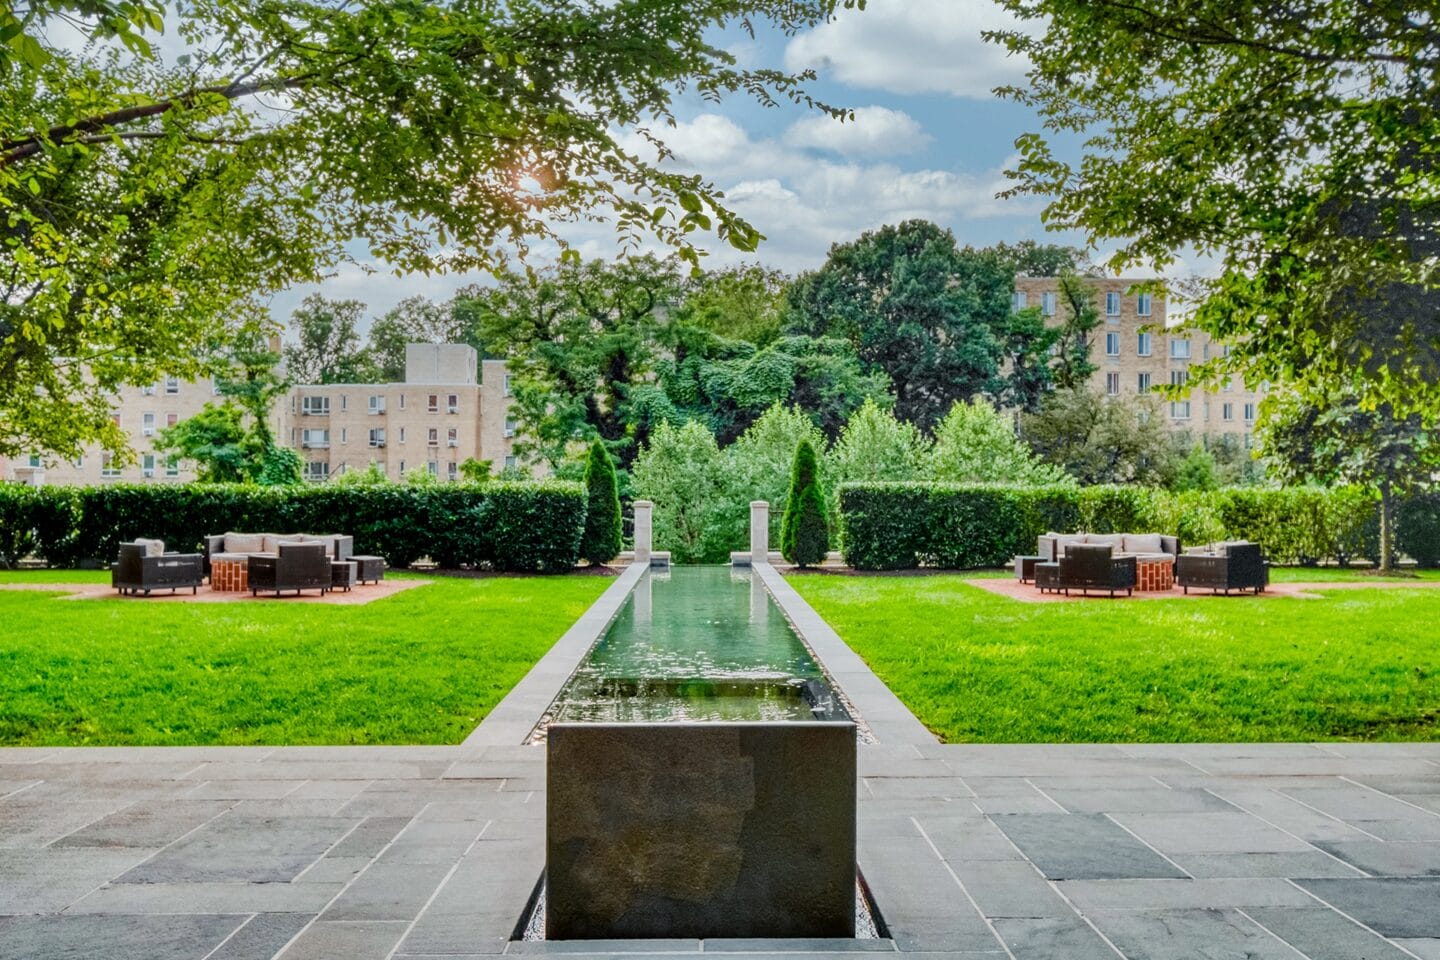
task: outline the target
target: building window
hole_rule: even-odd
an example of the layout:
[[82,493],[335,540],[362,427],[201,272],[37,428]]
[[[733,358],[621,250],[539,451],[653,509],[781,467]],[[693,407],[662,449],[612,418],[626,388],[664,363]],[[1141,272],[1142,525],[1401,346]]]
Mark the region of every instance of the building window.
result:
[[156,431],[156,414],[152,412],[147,412],[142,414],[142,436],[153,436]]
[[1190,350],[1190,339],[1172,338],[1170,342],[1170,357],[1173,359],[1189,359],[1191,355]]
[[302,448],[329,448],[329,429],[305,429],[302,433]]
[[342,427],[340,433],[341,433],[340,440],[342,444],[348,444],[348,428]]
[[1190,419],[1191,413],[1191,402],[1187,400],[1182,401],[1175,401],[1171,403],[1171,418],[1178,420],[1186,420]]
[[153,478],[155,475],[155,456],[151,453],[143,454],[142,461],[142,478]]
[[30,454],[28,457],[28,465],[32,468],[40,468],[42,465],[42,459],[40,455],[36,454]]
[[515,468],[517,465],[517,458],[512,455],[504,457],[504,467],[508,469]]
[[212,395],[220,395],[221,391],[221,382],[219,376],[217,375],[211,377],[211,383]]
[[427,446],[438,446],[439,440],[439,435],[438,428],[428,428],[427,433]]
[[344,394],[340,394],[340,408],[342,412],[348,410],[348,396]]
[[156,393],[156,384],[148,384],[141,387],[141,393],[145,396],[150,396]]
[[1121,295],[1117,292],[1112,291],[1105,294],[1105,309],[1107,317],[1119,317],[1121,309]]
[[166,413],[166,428],[175,426],[178,422],[178,414],[174,413]]
[[404,473],[406,468],[406,460],[400,460],[398,464],[398,474],[402,477]]
[[1256,405],[1252,402],[1248,402],[1243,405],[1243,414],[1246,424],[1253,423],[1256,417]]
[[326,396],[307,396],[301,398],[301,413],[305,415],[320,416],[328,416],[330,409],[330,398]]
[[102,453],[102,459],[101,476],[105,478],[118,478],[121,474],[119,469],[114,465],[111,453]]
[[1142,372],[1137,375],[1137,390],[1142,393],[1148,392],[1151,388],[1151,373],[1147,372]]
[[399,428],[399,442],[403,444],[406,440],[406,428],[403,426]]
[[516,419],[512,417],[508,417],[505,422],[504,431],[505,438],[511,438],[515,436],[517,431],[518,423]]
[[448,429],[447,434],[447,447],[458,447],[458,428],[453,427]]
[[[1012,312],[1018,312],[1025,309],[1027,304],[1027,294],[1023,291],[1013,291],[1011,299],[1011,306]],[[508,377],[507,375],[506,394],[508,395],[509,391],[508,386]]]
[[1106,333],[1106,355],[1112,357],[1118,357],[1120,354],[1120,334],[1115,332]]
[[319,482],[324,481],[328,478],[329,472],[329,465],[328,461],[308,461],[305,466],[305,480],[313,482]]
[[1221,409],[1221,415],[1222,421],[1228,422],[1233,421],[1233,402],[1223,402]]
[[447,413],[452,414],[458,413],[459,403],[458,395],[454,394],[449,394],[446,401],[447,407]]
[[1117,396],[1120,392],[1120,374],[1117,372],[1111,372],[1106,374],[1106,391],[1109,396]]
[[439,471],[439,462],[432,460],[427,462],[427,471],[432,476],[438,477]]
[[179,381],[177,376],[167,376],[164,381],[165,385],[165,394],[174,395],[179,393]]
[[512,392],[511,374],[506,373],[504,377],[503,386],[503,396],[511,396]]
[[427,396],[427,412],[432,413],[438,413],[439,407],[439,396],[434,394]]
[[1046,292],[1042,294],[1042,311],[1045,316],[1054,316],[1057,311],[1057,294],[1054,292]]
[[1188,371],[1184,370],[1174,370],[1170,372],[1170,381],[1172,386],[1181,387],[1185,386],[1188,382]]
[[399,395],[399,408],[403,411],[406,407],[405,395],[403,393]]
[[458,464],[451,460],[447,465],[447,478],[451,481],[456,481],[458,478]]
[[1152,352],[1152,338],[1150,333],[1140,332],[1137,336],[1137,353],[1139,356],[1146,357],[1150,356]]
[[376,447],[384,447],[386,440],[385,436],[386,432],[384,428],[372,428],[369,430],[368,445],[373,448]]
[[385,397],[380,395],[369,396],[368,405],[368,412],[373,415],[384,414],[386,408]]
[[174,478],[179,476],[180,468],[179,457],[167,457],[165,464],[165,474],[167,477]]
[[1140,293],[1137,297],[1137,314],[1140,316],[1150,316],[1152,312],[1152,296],[1148,293]]
[[120,411],[112,411],[110,418],[112,422],[116,427],[120,427],[122,423]]

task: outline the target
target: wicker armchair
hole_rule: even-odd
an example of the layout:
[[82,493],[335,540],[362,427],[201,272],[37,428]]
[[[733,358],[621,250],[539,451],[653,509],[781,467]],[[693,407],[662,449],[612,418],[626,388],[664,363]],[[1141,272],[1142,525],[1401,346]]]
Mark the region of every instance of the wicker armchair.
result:
[[306,589],[319,589],[323,595],[330,590],[332,583],[331,563],[325,544],[320,542],[282,542],[277,545],[277,552],[251,554],[248,559],[248,584],[253,597],[261,591],[273,591],[278,596],[284,591],[294,590],[297,594]]
[[188,586],[194,595],[203,580],[204,564],[202,554],[164,553],[162,541],[138,541],[120,544],[117,561],[112,568],[112,586],[122,594],[142,594],[148,596],[152,590],[169,589],[172,593]]
[[1210,588],[1214,592],[1228,593],[1232,590],[1251,590],[1258,595],[1268,587],[1268,563],[1264,560],[1259,544],[1244,542],[1219,544],[1213,552],[1201,554],[1194,553],[1184,554],[1177,558],[1176,581],[1187,595],[1190,588]]
[[1134,556],[1114,557],[1110,545],[1071,544],[1053,569],[1045,571],[1047,575],[1041,578],[1041,567],[1051,567],[1047,564],[1036,565],[1037,585],[1042,591],[1051,590],[1068,594],[1072,588],[1085,593],[1092,591],[1106,591],[1113,597],[1117,591],[1124,590],[1128,596],[1132,593],[1137,581],[1136,564]]

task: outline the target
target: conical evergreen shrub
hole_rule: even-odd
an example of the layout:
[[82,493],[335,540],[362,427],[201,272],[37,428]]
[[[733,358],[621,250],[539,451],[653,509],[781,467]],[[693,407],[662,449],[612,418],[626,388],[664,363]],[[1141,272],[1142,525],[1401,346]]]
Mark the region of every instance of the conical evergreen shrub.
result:
[[825,502],[818,476],[818,465],[815,451],[809,440],[802,440],[797,447],[791,471],[791,482],[781,528],[781,553],[786,560],[800,567],[817,565],[823,561],[829,547],[829,534],[825,511]]
[[603,443],[597,438],[592,444],[588,454],[585,473],[585,483],[587,490],[587,513],[580,553],[593,565],[604,564],[615,558],[620,552],[622,544],[622,524],[617,479],[613,462]]

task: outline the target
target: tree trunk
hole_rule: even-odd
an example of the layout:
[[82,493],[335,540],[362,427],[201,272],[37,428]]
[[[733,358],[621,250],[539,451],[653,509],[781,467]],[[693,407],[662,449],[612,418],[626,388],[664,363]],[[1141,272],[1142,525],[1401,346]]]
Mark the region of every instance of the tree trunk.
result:
[[1380,551],[1379,569],[1382,574],[1388,574],[1393,572],[1392,559],[1392,495],[1390,482],[1386,480],[1381,483]]

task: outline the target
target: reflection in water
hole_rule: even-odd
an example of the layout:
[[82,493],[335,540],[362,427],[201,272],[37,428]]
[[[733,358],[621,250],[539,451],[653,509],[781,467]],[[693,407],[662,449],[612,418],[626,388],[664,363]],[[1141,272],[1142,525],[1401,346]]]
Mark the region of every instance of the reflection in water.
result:
[[817,701],[825,718],[835,718],[837,709],[816,663],[774,605],[762,583],[747,570],[724,567],[679,567],[662,576],[655,570],[643,576],[622,611],[558,697],[551,712],[551,719],[568,722],[609,722],[675,720],[745,721],[817,719]]

